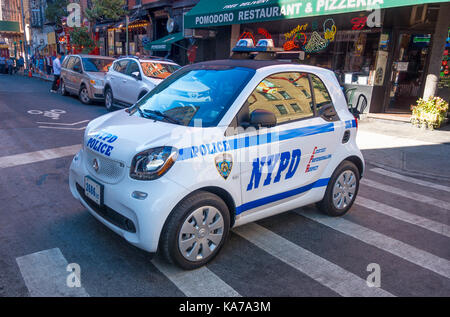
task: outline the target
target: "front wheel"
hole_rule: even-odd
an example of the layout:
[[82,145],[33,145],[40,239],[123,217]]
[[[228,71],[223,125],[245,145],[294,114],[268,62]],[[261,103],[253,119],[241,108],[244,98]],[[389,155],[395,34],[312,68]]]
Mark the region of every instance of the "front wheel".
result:
[[80,90],[79,93],[79,100],[84,104],[90,104],[91,102],[91,98],[90,100],[89,93],[87,87],[83,85]]
[[349,161],[343,161],[334,172],[327,187],[323,200],[317,203],[317,207],[324,213],[333,217],[337,217],[345,215],[352,206],[359,190],[360,174],[358,169],[355,164]]
[[228,235],[230,223],[230,217],[228,208],[224,201],[214,194],[208,192],[200,191],[182,201],[172,212],[166,223],[161,235],[160,250],[168,261],[177,265],[184,269],[190,270],[198,268],[211,261],[218,253],[225,241]]
[[106,88],[105,93],[105,106],[108,111],[113,111],[114,109],[113,101],[113,97],[112,90],[110,88]]

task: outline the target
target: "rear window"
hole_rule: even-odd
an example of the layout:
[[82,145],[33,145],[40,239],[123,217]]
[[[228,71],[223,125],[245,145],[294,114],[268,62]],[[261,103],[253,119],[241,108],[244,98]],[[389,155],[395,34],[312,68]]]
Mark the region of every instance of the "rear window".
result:
[[156,62],[141,62],[141,66],[144,74],[148,77],[156,78],[160,79],[164,79],[171,75],[173,73],[180,68],[180,66],[171,64],[160,63]]
[[82,58],[83,66],[85,71],[90,72],[107,72],[112,63],[112,60],[95,58]]

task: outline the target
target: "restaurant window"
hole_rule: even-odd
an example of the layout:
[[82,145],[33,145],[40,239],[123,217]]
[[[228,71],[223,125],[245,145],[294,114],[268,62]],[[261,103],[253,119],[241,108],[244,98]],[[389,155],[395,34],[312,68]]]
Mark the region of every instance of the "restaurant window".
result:
[[307,73],[291,73],[279,73],[266,77],[256,88],[247,100],[249,114],[258,109],[269,111],[276,116],[278,124],[290,122],[314,116],[314,109],[311,89]]

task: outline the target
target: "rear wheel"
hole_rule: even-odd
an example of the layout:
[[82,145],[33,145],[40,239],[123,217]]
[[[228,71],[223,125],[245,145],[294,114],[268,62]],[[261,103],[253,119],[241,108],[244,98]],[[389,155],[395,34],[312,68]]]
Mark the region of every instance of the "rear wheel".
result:
[[62,96],[66,96],[68,95],[68,91],[67,93],[65,82],[62,80],[60,80],[60,91]]
[[349,161],[345,161],[340,164],[331,177],[324,197],[321,202],[317,203],[317,208],[329,216],[336,217],[345,215],[352,206],[358,193],[359,188],[360,174],[358,169],[355,164]]
[[224,201],[214,194],[208,192],[200,191],[182,201],[172,212],[168,219],[161,235],[160,250],[168,261],[174,263],[183,268],[189,270],[201,267],[212,260],[216,256],[223,245],[228,235],[230,223],[230,217],[228,208]]
[[105,90],[105,106],[108,111],[113,111],[114,109],[113,100],[113,96],[112,91],[108,86]]
[[91,103],[91,99],[90,99],[88,90],[86,86],[82,85],[80,90],[79,93],[79,100],[84,104],[89,104]]

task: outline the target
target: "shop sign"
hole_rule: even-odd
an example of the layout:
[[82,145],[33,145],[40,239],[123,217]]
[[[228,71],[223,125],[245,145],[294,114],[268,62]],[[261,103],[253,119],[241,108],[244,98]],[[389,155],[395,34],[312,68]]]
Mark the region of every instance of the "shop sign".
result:
[[201,0],[194,8],[185,15],[184,24],[184,28],[194,28],[210,26],[237,24],[298,18],[364,11],[371,11],[375,9],[382,9],[438,2],[445,2],[448,0],[405,0],[401,1],[395,0],[312,0],[308,1],[302,0],[256,0],[252,1],[240,0],[217,1],[205,0]]

